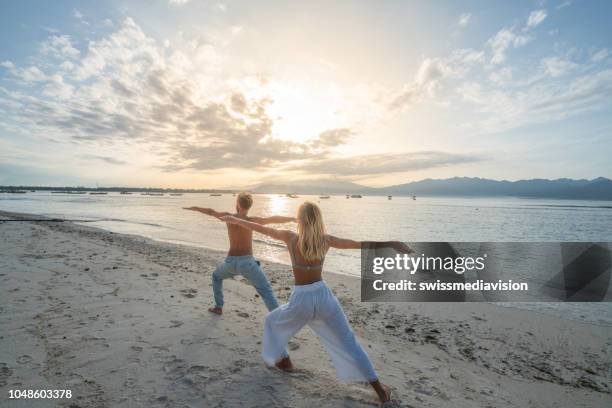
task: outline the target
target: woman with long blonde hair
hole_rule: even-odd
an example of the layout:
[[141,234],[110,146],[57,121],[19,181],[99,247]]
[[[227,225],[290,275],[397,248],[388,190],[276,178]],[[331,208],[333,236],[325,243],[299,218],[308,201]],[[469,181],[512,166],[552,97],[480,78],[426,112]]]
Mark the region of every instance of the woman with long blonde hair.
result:
[[[318,206],[306,201],[299,208],[297,216],[298,233],[268,227],[231,216],[223,216],[220,220],[247,228],[285,243],[290,254],[295,281],[295,285],[288,302],[268,314],[265,319],[262,357],[267,364],[289,372],[294,368],[286,349],[287,343],[304,325],[309,325],[319,337],[330,355],[338,376],[343,381],[369,382],[376,392],[382,403],[390,400],[390,389],[381,383],[367,354],[358,342],[336,297],[322,279],[322,269],[325,256],[330,247],[341,249],[361,249],[363,242],[335,237],[326,233],[322,214]],[[399,252],[412,252],[405,244],[395,241],[378,244],[394,248]]]

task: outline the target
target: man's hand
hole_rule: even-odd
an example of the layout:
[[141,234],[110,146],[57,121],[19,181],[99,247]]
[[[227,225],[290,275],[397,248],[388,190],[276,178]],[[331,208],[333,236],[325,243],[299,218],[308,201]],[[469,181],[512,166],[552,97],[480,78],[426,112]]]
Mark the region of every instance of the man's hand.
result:
[[199,211],[199,207],[192,206],[194,207],[183,207],[184,210],[197,211]]

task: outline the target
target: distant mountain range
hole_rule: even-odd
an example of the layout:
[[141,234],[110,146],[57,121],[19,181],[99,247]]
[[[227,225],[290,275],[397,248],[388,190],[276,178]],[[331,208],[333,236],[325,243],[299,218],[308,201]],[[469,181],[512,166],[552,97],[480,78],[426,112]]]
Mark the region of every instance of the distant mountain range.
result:
[[[385,187],[375,188],[338,180],[305,180],[288,183],[265,183],[245,189],[258,193],[284,194],[288,193],[322,195],[343,194],[384,195],[448,196],[467,197],[499,197],[504,196],[534,198],[612,200],[612,180],[602,177],[591,180],[582,179],[576,180],[566,178],[553,180],[539,179],[512,181],[501,181],[479,178],[455,177],[446,179],[426,179],[419,181]],[[0,186],[0,190],[57,190],[64,191],[153,192],[176,193],[230,193],[243,190],[238,188],[224,189],[179,189],[120,187],[102,187],[96,188],[74,187]]]
[[251,190],[261,193],[331,194],[401,195],[434,196],[491,197],[505,196],[535,198],[578,199],[607,200],[612,200],[612,180],[602,177],[591,180],[575,180],[563,178],[555,180],[539,179],[512,181],[500,181],[480,178],[460,177],[445,179],[426,179],[415,182],[378,188],[372,188],[349,182],[339,181],[301,181],[293,183],[267,183],[256,186]]

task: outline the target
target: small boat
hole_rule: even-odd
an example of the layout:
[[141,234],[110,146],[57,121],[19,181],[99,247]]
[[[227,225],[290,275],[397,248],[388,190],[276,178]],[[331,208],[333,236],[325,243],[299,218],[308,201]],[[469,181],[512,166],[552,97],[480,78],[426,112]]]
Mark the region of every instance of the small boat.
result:
[[323,196],[319,196],[320,199],[330,199],[330,196],[329,195],[325,195]]
[[414,194],[412,197],[413,200],[416,200],[416,196]]
[[298,198],[298,195],[294,194],[286,194],[286,197],[291,198]]
[[170,196],[181,196],[184,194],[180,193],[169,193]]
[[222,194],[218,193],[211,193],[210,196],[219,197],[217,196],[222,196]]
[[64,193],[69,194],[78,195],[87,194],[87,192],[83,191],[67,191]]
[[355,194],[351,195],[351,198],[362,198],[362,195],[358,194]]
[[130,195],[133,193],[125,191],[121,191],[120,194],[123,195]]
[[390,195],[388,196],[387,197],[388,200],[392,200],[392,195]]
[[346,199],[349,199],[351,197],[348,195],[346,195]]
[[149,193],[150,196],[164,196],[164,193]]
[[93,191],[88,193],[91,195],[106,195],[109,193],[105,192],[101,192]]

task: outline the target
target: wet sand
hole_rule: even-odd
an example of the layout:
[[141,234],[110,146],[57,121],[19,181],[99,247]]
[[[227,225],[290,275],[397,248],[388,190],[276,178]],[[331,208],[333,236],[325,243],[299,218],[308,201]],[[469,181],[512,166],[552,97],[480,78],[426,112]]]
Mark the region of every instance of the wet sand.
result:
[[[0,406],[15,407],[61,406],[74,407],[368,407],[378,405],[374,394],[367,385],[339,383],[323,348],[309,329],[304,329],[288,346],[298,371],[289,375],[266,367],[260,358],[262,329],[265,308],[254,289],[240,279],[224,282],[226,304],[223,317],[212,315],[205,310],[212,304],[211,273],[225,255],[217,251],[157,242],[136,236],[124,235],[70,223],[34,222],[1,222],[0,233]],[[416,407],[606,407],[612,405],[612,329],[489,304],[386,304],[360,303],[359,279],[326,272],[324,277],[338,297],[356,333],[372,359],[382,381],[393,387],[394,402],[387,406]],[[67,400],[8,400],[8,389],[71,389],[74,398]],[[285,265],[261,262],[282,304],[292,291],[291,273]],[[2,219],[12,215],[0,212]]]

